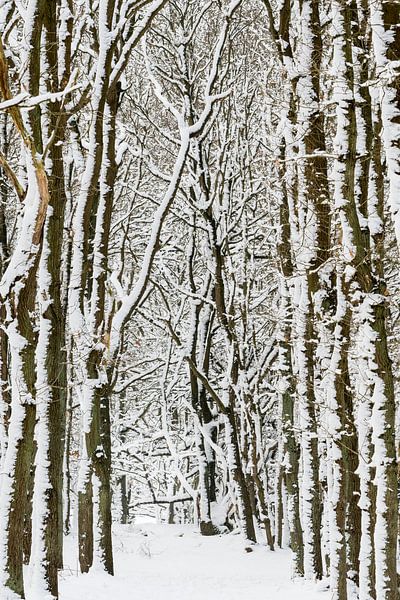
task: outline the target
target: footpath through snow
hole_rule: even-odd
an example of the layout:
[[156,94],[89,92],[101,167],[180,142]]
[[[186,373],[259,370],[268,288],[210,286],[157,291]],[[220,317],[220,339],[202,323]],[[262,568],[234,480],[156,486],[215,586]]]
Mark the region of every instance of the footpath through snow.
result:
[[116,576],[111,577],[99,572],[92,572],[87,575],[78,575],[78,566],[75,554],[76,540],[67,540],[67,554],[65,570],[61,577],[61,600],[328,600],[328,594],[321,591],[312,583],[291,580],[290,553],[286,550],[270,551],[264,546],[253,547],[253,552],[247,552],[243,541],[239,535],[228,535],[205,538],[200,536],[192,526],[145,524],[141,525],[117,527],[114,538]]

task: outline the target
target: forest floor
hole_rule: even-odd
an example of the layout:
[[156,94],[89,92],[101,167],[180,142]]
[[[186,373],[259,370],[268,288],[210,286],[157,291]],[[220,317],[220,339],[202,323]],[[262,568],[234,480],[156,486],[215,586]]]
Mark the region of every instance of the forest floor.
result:
[[291,577],[290,552],[286,550],[269,551],[264,545],[253,546],[253,552],[246,551],[246,546],[240,536],[234,534],[202,538],[193,526],[147,524],[116,528],[114,539],[115,563],[115,578],[95,571],[87,575],[78,575],[78,565],[75,556],[76,540],[68,539],[65,569],[60,580],[62,600],[273,600],[328,600],[328,594],[320,590],[321,586],[301,581],[293,581]]

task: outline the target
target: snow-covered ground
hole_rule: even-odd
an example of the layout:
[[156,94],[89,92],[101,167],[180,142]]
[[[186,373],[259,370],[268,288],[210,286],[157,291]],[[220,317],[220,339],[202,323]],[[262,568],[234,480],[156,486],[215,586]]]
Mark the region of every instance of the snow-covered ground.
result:
[[75,541],[70,538],[67,542],[67,557],[65,569],[60,582],[62,600],[262,600],[329,600],[328,594],[319,590],[315,584],[291,580],[290,553],[285,550],[270,551],[264,546],[253,546],[253,552],[246,552],[246,546],[239,535],[228,535],[205,538],[199,535],[194,526],[145,524],[141,525],[117,527],[114,539],[116,576],[111,577],[95,571],[85,575],[78,575],[78,565],[75,556]]

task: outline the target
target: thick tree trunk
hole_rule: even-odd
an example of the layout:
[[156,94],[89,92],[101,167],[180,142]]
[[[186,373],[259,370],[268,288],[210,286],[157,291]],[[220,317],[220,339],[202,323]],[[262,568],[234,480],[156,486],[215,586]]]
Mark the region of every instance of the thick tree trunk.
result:
[[397,539],[397,493],[396,455],[394,437],[394,424],[395,406],[391,365],[387,350],[385,291],[384,281],[377,278],[372,268],[369,246],[370,232],[368,226],[361,227],[355,192],[355,170],[357,149],[356,109],[355,111],[352,30],[354,23],[352,8],[343,0],[336,3],[335,40],[334,60],[340,67],[341,84],[336,87],[338,129],[337,142],[340,153],[337,168],[336,200],[341,220],[343,257],[350,267],[354,284],[359,287],[363,298],[363,312],[361,317],[364,324],[371,383],[372,422],[373,464],[376,468],[375,481],[377,487],[376,506],[376,520],[374,536],[376,576],[376,595],[379,600],[397,599],[396,549]]

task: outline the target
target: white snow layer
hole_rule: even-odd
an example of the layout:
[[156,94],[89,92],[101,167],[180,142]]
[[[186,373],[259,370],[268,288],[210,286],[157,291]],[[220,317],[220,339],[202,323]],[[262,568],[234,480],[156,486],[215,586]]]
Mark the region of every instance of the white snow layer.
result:
[[[240,535],[230,534],[203,538],[196,530],[196,526],[146,523],[139,525],[115,526],[114,542],[116,575],[112,577],[101,571],[92,570],[89,574],[81,576],[76,552],[77,544],[72,535],[66,539],[66,552],[64,569],[60,578],[60,600],[277,600],[328,600],[328,594],[321,590],[323,586],[300,580],[293,581],[291,577],[291,558],[289,549],[272,552],[262,545],[253,545],[251,553]],[[26,600],[40,600],[36,596],[28,591]]]

